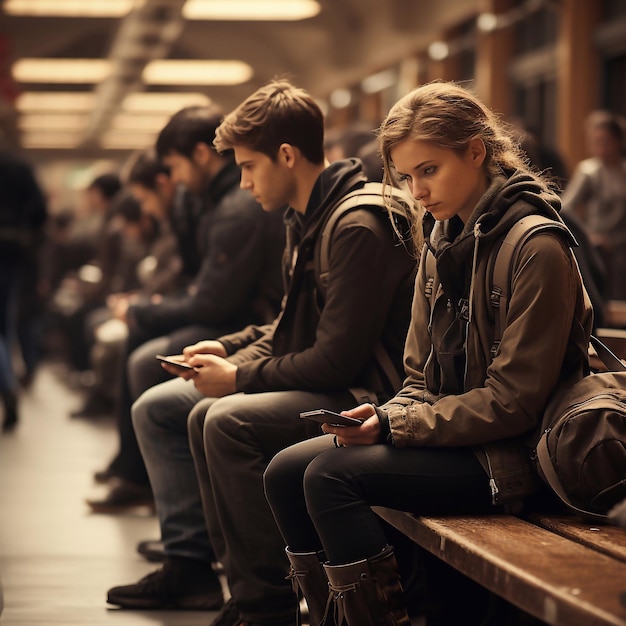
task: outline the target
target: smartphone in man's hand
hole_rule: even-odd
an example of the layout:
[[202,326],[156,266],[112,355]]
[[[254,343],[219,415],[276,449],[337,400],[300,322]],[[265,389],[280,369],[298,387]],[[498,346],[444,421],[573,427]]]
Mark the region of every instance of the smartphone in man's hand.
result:
[[321,423],[327,423],[334,426],[360,426],[363,421],[350,417],[325,409],[317,409],[315,410],[300,413],[300,418],[312,420]]
[[180,361],[175,358],[170,356],[160,355],[156,355],[156,358],[160,361],[164,362],[176,367],[187,370],[194,370],[195,368],[189,364],[183,361]]

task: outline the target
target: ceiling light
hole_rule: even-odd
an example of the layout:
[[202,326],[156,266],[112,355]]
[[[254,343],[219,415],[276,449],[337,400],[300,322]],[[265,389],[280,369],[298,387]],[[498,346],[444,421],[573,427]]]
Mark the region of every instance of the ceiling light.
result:
[[54,83],[78,83],[85,84],[100,83],[108,77],[111,71],[111,64],[109,60],[103,59],[58,59],[36,58],[24,58],[14,63],[12,70],[13,78],[19,82]]
[[445,59],[449,56],[449,46],[446,42],[442,41],[435,41],[429,45],[428,50],[428,54],[431,59],[437,61],[441,61]]
[[394,85],[396,81],[396,73],[392,70],[385,70],[369,76],[361,82],[361,88],[366,93],[378,93]]
[[495,14],[491,13],[483,13],[478,16],[476,24],[478,29],[483,32],[491,32],[495,30],[498,26],[498,18]]
[[131,150],[146,149],[154,146],[156,139],[157,133],[141,131],[136,133],[127,131],[114,130],[106,133],[102,136],[99,142],[101,147],[105,149],[116,149]]
[[159,132],[166,124],[170,118],[169,114],[150,115],[121,113],[115,116],[111,123],[111,128],[117,130],[144,131]]
[[188,106],[205,106],[211,104],[211,99],[207,96],[201,93],[184,93],[140,92],[129,94],[123,101],[121,107],[124,111],[131,112],[159,112],[172,114],[181,109]]
[[244,20],[248,21],[265,20],[279,20],[292,21],[305,19],[313,17],[319,13],[321,9],[319,3],[315,0],[230,0],[226,2],[222,0],[187,0],[182,11],[183,17],[190,20]]
[[329,99],[332,106],[337,109],[341,109],[346,107],[350,105],[352,101],[352,95],[349,89],[340,88],[333,91],[330,95]]
[[233,60],[156,60],[148,63],[144,70],[142,78],[146,84],[187,85],[234,85],[246,82],[253,76],[253,70],[249,65],[241,61]]
[[43,149],[72,149],[78,147],[82,138],[79,133],[57,132],[29,132],[21,136],[21,144],[23,148],[30,149],[40,148]]
[[146,0],[5,0],[3,11],[8,14],[26,16],[83,17],[122,17],[128,14],[134,7],[142,5]]
[[24,92],[18,96],[15,105],[17,111],[22,112],[49,111],[72,112],[90,111],[94,108],[96,100],[94,93],[82,92]]
[[38,113],[34,114],[21,115],[18,121],[19,128],[23,131],[36,131],[43,130],[66,131],[80,131],[85,129],[87,124],[88,118],[83,115],[74,115],[65,113],[55,114]]

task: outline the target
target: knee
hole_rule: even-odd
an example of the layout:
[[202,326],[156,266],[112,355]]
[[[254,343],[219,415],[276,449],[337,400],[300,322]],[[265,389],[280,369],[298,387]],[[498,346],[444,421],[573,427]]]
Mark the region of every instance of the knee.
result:
[[241,402],[237,396],[226,396],[215,401],[206,412],[204,417],[203,434],[204,445],[207,450],[211,449],[218,451],[224,447],[227,442],[238,442],[242,434],[242,427],[250,412],[241,410]]
[[303,485],[306,502],[310,513],[313,513],[327,505],[327,498],[330,493],[336,486],[342,482],[341,473],[334,468],[333,458],[338,456],[337,454],[329,453],[318,456],[311,461],[304,472],[303,479]]
[[133,427],[138,438],[151,430],[152,425],[151,412],[151,404],[150,395],[149,391],[143,394],[132,404],[131,411],[131,416]]
[[301,485],[301,478],[296,478],[295,473],[298,468],[294,467],[289,448],[277,453],[270,462],[265,471],[263,476],[265,492],[268,499],[271,502],[275,496],[286,492],[297,480]]

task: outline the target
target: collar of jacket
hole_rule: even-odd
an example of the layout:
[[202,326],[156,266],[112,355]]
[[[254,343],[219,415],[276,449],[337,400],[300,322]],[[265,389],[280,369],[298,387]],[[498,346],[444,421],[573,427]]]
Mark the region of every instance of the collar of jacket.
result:
[[466,224],[462,225],[458,218],[444,221],[435,221],[429,213],[424,216],[423,227],[426,242],[436,258],[437,270],[443,290],[455,306],[461,298],[468,298],[467,291],[472,278],[472,268],[475,264],[480,242],[495,242],[504,236],[515,222],[529,214],[541,214],[557,221],[562,221],[559,215],[560,203],[558,196],[547,189],[528,173],[520,171],[504,171],[503,175],[493,178],[487,190],[479,201]]
[[227,158],[225,164],[215,177],[211,179],[205,191],[202,195],[208,207],[212,207],[218,204],[224,195],[231,191],[233,187],[238,186],[240,181],[240,170],[233,158]]

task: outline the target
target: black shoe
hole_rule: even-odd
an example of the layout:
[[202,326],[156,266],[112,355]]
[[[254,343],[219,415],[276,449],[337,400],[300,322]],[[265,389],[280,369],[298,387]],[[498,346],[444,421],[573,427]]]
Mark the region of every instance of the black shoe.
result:
[[110,466],[103,470],[96,471],[93,476],[95,482],[103,484],[107,483],[115,478],[121,478],[119,474],[113,469]]
[[107,602],[127,609],[153,609],[218,610],[224,605],[221,584],[210,565],[204,562],[178,558],[166,560],[163,567],[146,576],[135,584],[115,587],[108,591]]
[[239,626],[242,622],[239,611],[231,597],[223,606],[221,610],[211,623],[209,626]]
[[87,503],[94,512],[99,513],[118,513],[134,507],[147,506],[154,509],[154,499],[150,487],[133,483],[120,478],[116,478],[111,481],[109,490],[106,496],[100,499],[86,499]]
[[165,560],[164,545],[162,541],[154,540],[143,540],[137,546],[137,552],[150,562],[161,562]]

